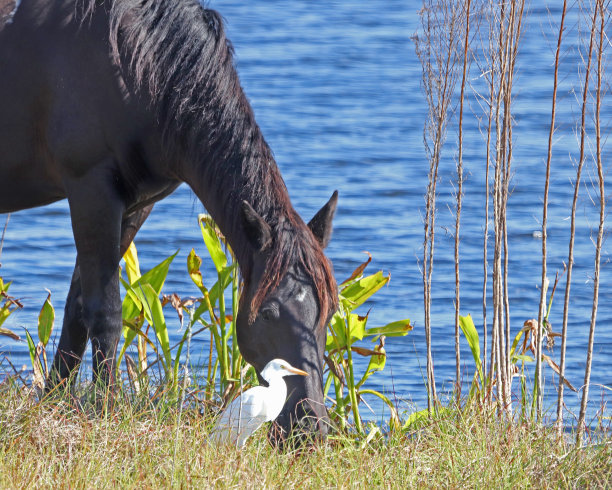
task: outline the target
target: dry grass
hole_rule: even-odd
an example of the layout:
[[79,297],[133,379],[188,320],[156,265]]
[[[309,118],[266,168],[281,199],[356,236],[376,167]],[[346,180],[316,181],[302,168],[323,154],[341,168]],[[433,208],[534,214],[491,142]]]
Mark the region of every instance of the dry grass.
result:
[[[33,487],[76,488],[118,487],[125,488],[194,487],[298,488],[409,487],[575,487],[612,485],[612,440],[578,449],[556,438],[554,429],[503,423],[494,414],[476,410],[449,411],[418,430],[376,438],[366,444],[351,436],[334,436],[316,447],[300,451],[279,451],[269,446],[263,430],[241,450],[210,446],[206,440],[209,424],[193,409],[186,409],[180,418],[175,408],[161,405],[138,408],[136,403],[123,402],[113,413],[102,416],[91,410],[76,408],[64,399],[38,401],[22,388],[4,383],[0,388],[0,488]],[[175,439],[179,447],[173,462]]]

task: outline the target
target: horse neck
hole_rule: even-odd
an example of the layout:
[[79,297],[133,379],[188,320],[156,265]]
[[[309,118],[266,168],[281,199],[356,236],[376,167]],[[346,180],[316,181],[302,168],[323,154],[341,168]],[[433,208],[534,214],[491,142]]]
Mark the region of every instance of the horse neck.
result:
[[243,143],[238,144],[239,148],[227,150],[221,153],[233,156],[225,160],[221,158],[211,159],[204,156],[191,162],[191,172],[186,172],[192,176],[186,180],[219,227],[235,254],[241,267],[248,267],[253,256],[253,250],[245,234],[241,216],[242,201],[247,201],[274,230],[281,221],[288,223],[295,223],[297,215],[291,204],[287,190],[279,170],[271,155],[260,150],[267,147],[261,137],[261,143],[254,143],[245,150]]

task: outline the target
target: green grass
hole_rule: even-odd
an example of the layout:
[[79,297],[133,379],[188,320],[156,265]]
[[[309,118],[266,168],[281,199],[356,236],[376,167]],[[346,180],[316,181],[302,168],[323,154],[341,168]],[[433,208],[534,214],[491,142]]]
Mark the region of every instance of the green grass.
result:
[[267,442],[265,430],[260,430],[248,443],[244,450],[210,446],[206,441],[210,423],[193,408],[185,409],[181,415],[174,406],[124,400],[103,416],[86,403],[85,408],[60,397],[40,401],[24,388],[6,382],[0,386],[0,488],[46,487],[63,488],[98,488],[102,487],[143,488],[193,487],[300,488],[474,487],[478,488],[573,487],[612,487],[612,439],[608,438],[580,449],[563,443],[549,428],[503,423],[492,412],[452,410],[418,430],[375,438],[367,444],[350,435],[332,436],[325,442],[309,449],[278,451]]

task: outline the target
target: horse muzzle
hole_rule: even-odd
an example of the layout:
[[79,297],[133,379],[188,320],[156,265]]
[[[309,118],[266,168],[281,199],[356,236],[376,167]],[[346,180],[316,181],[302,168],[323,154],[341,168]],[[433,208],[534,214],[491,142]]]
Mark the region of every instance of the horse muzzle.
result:
[[[269,439],[273,445],[282,447],[286,444],[294,445],[301,445],[305,443],[313,443],[318,440],[323,440],[327,435],[330,423],[324,403],[321,389],[305,389],[307,393],[300,390],[292,390],[292,382],[287,382],[289,397],[283,409],[270,430]],[[307,385],[307,388],[313,388],[313,386]],[[286,382],[291,378],[285,378]]]

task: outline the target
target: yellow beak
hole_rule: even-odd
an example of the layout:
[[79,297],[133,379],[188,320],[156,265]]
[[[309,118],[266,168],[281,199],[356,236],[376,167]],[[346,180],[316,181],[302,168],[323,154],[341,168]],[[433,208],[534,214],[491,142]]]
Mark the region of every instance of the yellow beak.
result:
[[303,376],[308,376],[308,373],[302,370],[295,368],[291,366],[287,367],[283,366],[285,369],[295,374]]

